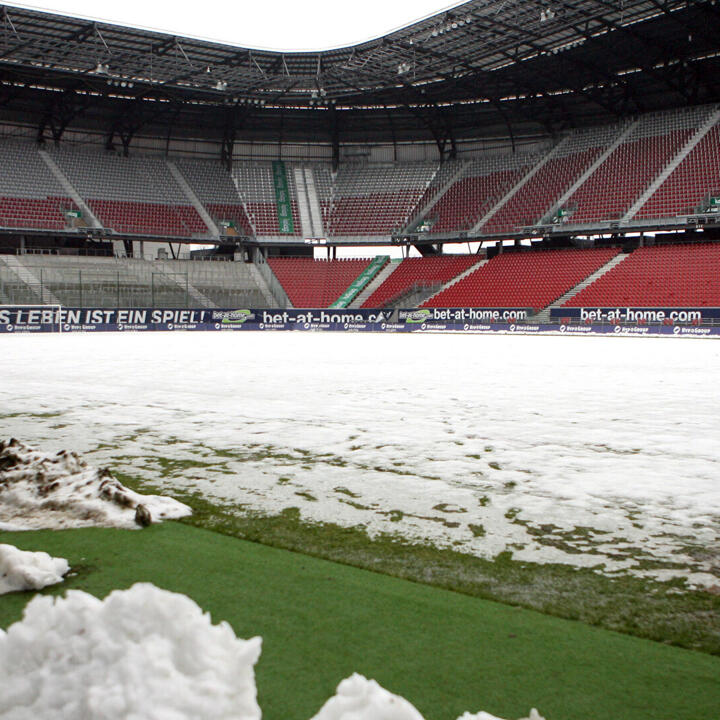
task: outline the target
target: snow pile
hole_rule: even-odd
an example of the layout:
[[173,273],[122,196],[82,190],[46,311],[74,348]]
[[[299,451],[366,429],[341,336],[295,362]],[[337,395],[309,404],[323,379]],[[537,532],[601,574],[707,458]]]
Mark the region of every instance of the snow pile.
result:
[[328,700],[318,713],[311,720],[423,720],[421,714],[405,699],[389,692],[380,686],[376,681],[367,679],[356,673],[339,683],[335,696]]
[[[416,708],[403,698],[387,691],[374,681],[356,673],[340,683],[335,694],[311,720],[423,720],[422,716]],[[472,714],[466,712],[457,720],[502,720],[496,716],[483,712]],[[521,720],[543,720],[536,710],[532,709],[528,718]]]
[[115,479],[107,468],[99,469],[90,466],[75,453],[64,450],[54,455],[47,455],[15,439],[0,442],[0,515],[7,520],[0,524],[0,529],[10,530],[91,526],[131,527],[144,526],[153,522],[182,517],[191,514],[190,508],[172,498],[137,494],[125,487]]
[[69,591],[66,598],[36,596],[26,607],[23,620],[0,632],[0,675],[3,689],[0,693],[0,716],[7,720],[73,720],[81,718],[125,719],[170,718],[174,720],[261,719],[261,712],[257,703],[254,667],[261,651],[261,639],[239,640],[228,623],[214,624],[190,598],[140,583],[125,591],[114,591],[103,602],[81,591]]
[[0,544],[0,595],[9,592],[27,590],[38,590],[44,587],[62,582],[64,576],[69,570],[68,561],[62,558],[54,558],[44,552],[37,552],[23,551],[11,545]]

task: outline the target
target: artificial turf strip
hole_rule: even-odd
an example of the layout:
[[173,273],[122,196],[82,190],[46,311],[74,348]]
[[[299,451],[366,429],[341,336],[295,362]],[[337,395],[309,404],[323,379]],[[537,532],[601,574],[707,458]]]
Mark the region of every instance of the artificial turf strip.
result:
[[[265,720],[308,720],[334,691],[338,681],[357,670],[413,702],[428,720],[453,720],[466,710],[485,710],[509,719],[523,716],[535,705],[548,720],[621,719],[705,720],[716,717],[720,701],[720,658],[615,633],[557,618],[241,540],[178,523],[169,523],[138,531],[98,529],[0,533],[0,541],[68,558],[79,574],[46,593],[61,594],[67,588],[79,588],[100,596],[140,581],[150,581],[163,588],[187,594],[212,615],[213,621],[228,620],[240,637],[263,636],[263,652],[257,668],[259,699]],[[0,596],[0,624],[4,627],[19,619],[31,592]]]

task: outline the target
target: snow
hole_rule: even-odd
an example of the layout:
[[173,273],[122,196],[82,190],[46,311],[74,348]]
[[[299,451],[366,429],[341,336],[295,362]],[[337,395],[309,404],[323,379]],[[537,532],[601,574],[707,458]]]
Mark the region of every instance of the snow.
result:
[[[375,680],[370,680],[356,673],[340,683],[335,694],[311,720],[423,720],[422,715],[407,700],[384,689]],[[485,712],[471,714],[466,712],[457,720],[502,720]],[[521,720],[544,720],[533,708],[528,717]]]
[[190,508],[172,498],[139,494],[126,488],[114,478],[109,470],[93,468],[73,451],[62,450],[52,455],[41,452],[22,442],[13,439],[0,442],[0,511],[5,520],[0,526],[1,530],[16,530],[46,528],[80,527],[93,525],[128,528],[151,522],[182,517],[191,513]]
[[720,388],[715,378],[720,359],[720,343],[680,338],[542,337],[241,332],[17,336],[2,340],[8,351],[0,355],[0,436],[15,436],[49,450],[73,448],[97,465],[106,465],[164,488],[198,492],[218,502],[271,514],[296,506],[304,519],[364,527],[369,534],[390,533],[490,558],[506,550],[522,561],[555,562],[664,579],[680,576],[693,585],[718,585],[717,557],[720,553]]
[[241,720],[261,720],[253,669],[261,651],[261,639],[239,640],[227,622],[212,626],[210,618],[190,598],[141,583],[125,591],[113,591],[103,602],[81,591],[69,591],[64,599],[38,595],[27,604],[23,620],[0,632],[0,675],[3,679],[0,697],[0,716],[5,720],[75,720],[79,718],[110,720],[152,718],[166,720],[234,718]]
[[[5,720],[127,720],[261,720],[261,711],[258,705],[254,669],[261,652],[261,638],[238,639],[228,622],[212,625],[210,617],[189,597],[160,589],[148,583],[137,583],[127,590],[115,590],[102,601],[82,591],[70,590],[64,598],[37,596],[27,604],[22,620],[0,632],[0,676],[3,680],[0,696],[0,716]],[[311,720],[424,720],[408,701],[383,689],[374,681],[355,674],[341,682],[336,693]],[[466,714],[460,720],[500,720],[487,713]],[[543,720],[533,709],[528,720]]]
[[10,592],[29,590],[38,590],[44,587],[62,582],[64,576],[69,570],[68,561],[62,558],[55,558],[44,552],[37,552],[23,551],[11,545],[5,544],[0,544],[0,595]]
[[334,695],[311,720],[423,720],[421,714],[405,699],[389,692],[380,686],[376,681],[367,679],[363,676],[356,673],[340,683]]

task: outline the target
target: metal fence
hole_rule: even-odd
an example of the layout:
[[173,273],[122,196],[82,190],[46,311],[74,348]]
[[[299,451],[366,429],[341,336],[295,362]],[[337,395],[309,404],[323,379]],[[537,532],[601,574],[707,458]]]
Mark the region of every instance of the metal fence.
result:
[[23,268],[19,272],[0,263],[0,304],[61,304],[69,307],[140,308],[254,307],[263,305],[262,296],[258,289],[239,282],[234,284],[226,278],[219,281],[210,274],[196,278],[187,271],[139,271],[131,272],[127,266],[120,265],[115,269],[94,269],[60,268],[53,266],[35,266],[29,269]]

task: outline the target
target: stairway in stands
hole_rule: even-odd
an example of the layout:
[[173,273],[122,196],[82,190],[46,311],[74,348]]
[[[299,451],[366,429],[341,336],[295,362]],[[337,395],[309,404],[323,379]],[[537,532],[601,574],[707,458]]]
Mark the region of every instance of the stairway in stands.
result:
[[436,297],[463,280],[467,277],[475,272],[490,261],[486,258],[481,258],[475,263],[460,274],[444,284],[434,292],[422,301],[423,304],[431,302]]
[[30,294],[36,298],[36,302],[43,304],[53,304],[57,305],[61,304],[57,297],[43,285],[41,278],[36,275],[22,263],[18,257],[14,255],[3,255],[0,259],[7,267],[26,287]]
[[362,308],[364,303],[397,268],[400,261],[390,261],[383,267],[373,279],[353,301],[349,306],[351,308]]
[[533,318],[533,322],[542,323],[550,322],[551,310],[559,307],[563,305],[587,287],[626,259],[629,255],[624,253],[620,253],[614,257],[607,263],[579,283],[551,304],[538,313]]

